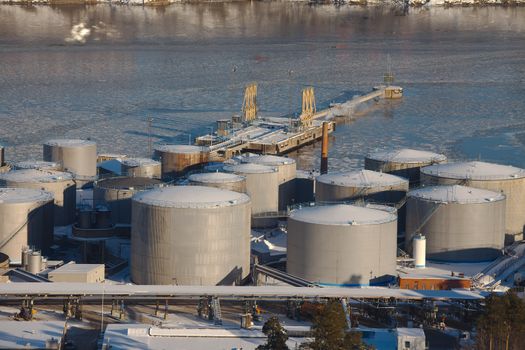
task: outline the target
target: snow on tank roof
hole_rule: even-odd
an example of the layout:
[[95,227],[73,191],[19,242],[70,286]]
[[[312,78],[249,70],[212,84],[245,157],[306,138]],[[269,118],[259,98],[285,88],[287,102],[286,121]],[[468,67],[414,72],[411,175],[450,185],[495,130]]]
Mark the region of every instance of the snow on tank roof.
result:
[[243,157],[242,161],[246,163],[251,163],[272,166],[287,165],[296,163],[295,159],[290,158],[272,155],[260,155],[254,156]]
[[434,186],[417,189],[409,192],[408,196],[427,200],[445,203],[480,203],[498,201],[505,199],[504,195],[496,192],[458,185],[449,185],[447,186]]
[[149,191],[141,192],[133,196],[134,201],[146,204],[163,207],[184,208],[210,208],[231,206],[249,202],[250,200],[248,196],[244,194],[227,190],[220,189],[212,187],[198,186],[171,186],[153,189]]
[[155,146],[155,150],[163,152],[177,153],[188,154],[199,153],[208,151],[208,148],[200,146],[191,145],[171,144],[167,144],[165,145],[159,145]]
[[338,205],[332,205],[308,207],[292,211],[289,217],[295,220],[309,223],[329,225],[361,225],[387,223],[397,219],[396,215],[386,211],[351,205],[340,204]]
[[243,164],[230,165],[226,165],[223,167],[224,171],[245,174],[269,173],[273,173],[278,171],[276,168],[264,165],[252,163],[241,163]]
[[160,162],[157,161],[149,158],[125,158],[121,160],[122,164],[129,167],[135,167],[153,165],[160,165]]
[[472,161],[470,162],[462,162],[441,164],[437,164],[422,168],[421,172],[428,175],[456,179],[487,180],[501,180],[519,178],[525,177],[525,169],[518,168],[513,166],[503,165],[478,161]]
[[22,203],[38,202],[45,201],[45,202],[53,200],[53,194],[42,190],[22,188],[0,188],[0,204],[7,203],[9,204]]
[[435,152],[417,150],[413,149],[403,148],[404,149],[387,150],[374,152],[368,155],[367,158],[386,162],[407,163],[422,163],[439,162],[443,162],[447,160],[446,156],[442,154],[434,153]]
[[47,170],[29,169],[23,169],[19,170],[16,170],[1,174],[0,175],[0,180],[16,182],[47,183],[57,182],[62,181],[68,181],[73,179],[73,175],[69,173],[65,172]]
[[206,183],[225,183],[240,182],[246,179],[245,177],[235,174],[231,173],[215,172],[209,173],[203,173],[193,174],[188,177],[189,180],[193,182]]
[[48,169],[56,169],[60,167],[60,164],[56,162],[47,161],[35,160],[29,160],[25,161],[21,161],[14,163],[14,167],[18,169],[39,169],[43,170]]
[[50,146],[69,147],[83,147],[96,145],[96,142],[90,140],[76,139],[53,139],[45,142],[45,144]]
[[351,172],[327,174],[321,175],[316,178],[317,182],[342,186],[371,187],[404,184],[408,184],[408,180],[404,178],[386,173],[377,172],[369,170],[360,170]]

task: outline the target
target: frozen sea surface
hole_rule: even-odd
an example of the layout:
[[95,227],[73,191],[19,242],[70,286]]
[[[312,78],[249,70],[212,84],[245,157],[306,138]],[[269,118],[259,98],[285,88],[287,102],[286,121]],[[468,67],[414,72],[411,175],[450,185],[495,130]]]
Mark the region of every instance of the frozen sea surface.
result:
[[[188,139],[208,132],[216,119],[227,118],[241,109],[243,85],[254,80],[259,83],[259,104],[262,115],[286,114],[299,109],[301,88],[313,84],[319,105],[325,105],[336,98],[364,93],[381,81],[389,54],[397,82],[406,92],[403,101],[387,101],[367,106],[355,121],[341,124],[331,138],[330,165],[333,170],[357,169],[363,165],[363,155],[373,150],[394,147],[412,147],[447,153],[453,159],[481,159],[525,167],[525,8],[437,8],[412,10],[406,17],[388,9],[351,7],[313,6],[297,3],[255,2],[214,4],[179,4],[164,8],[150,8],[100,5],[75,7],[21,6],[0,5],[0,142],[6,144],[8,161],[40,158],[42,141],[56,137],[91,138],[99,143],[99,151],[141,156],[148,156],[148,117],[154,117],[152,136],[154,142],[188,143]],[[319,167],[319,145],[307,147],[292,154],[304,170]]]

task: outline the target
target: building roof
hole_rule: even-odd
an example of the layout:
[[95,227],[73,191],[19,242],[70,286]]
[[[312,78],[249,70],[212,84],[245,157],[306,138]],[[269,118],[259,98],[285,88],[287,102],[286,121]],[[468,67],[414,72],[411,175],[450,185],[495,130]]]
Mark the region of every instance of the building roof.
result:
[[52,139],[47,141],[46,140],[45,144],[50,146],[69,147],[81,147],[92,146],[96,146],[96,142],[90,140],[76,139]]
[[54,197],[52,193],[41,190],[34,189],[18,188],[0,188],[0,204],[28,203],[35,202],[45,202],[52,201]]
[[227,183],[240,182],[245,180],[245,177],[236,174],[219,172],[211,172],[209,173],[203,173],[193,174],[188,177],[189,180],[193,182],[204,183]]
[[368,170],[359,170],[361,171],[356,171],[337,173],[333,173],[321,175],[316,178],[316,182],[341,186],[356,187],[362,187],[369,188],[387,186],[406,185],[408,189],[408,180],[404,178],[390,174]]
[[1,174],[0,175],[0,180],[23,183],[51,183],[56,182],[69,181],[73,180],[73,176],[71,173],[49,170],[27,169],[20,170],[16,170]]
[[339,204],[337,205],[333,205],[306,207],[292,211],[290,218],[294,220],[308,223],[328,225],[363,225],[384,223],[394,221],[397,219],[397,215],[386,211],[344,204]]
[[374,152],[370,153],[366,158],[385,162],[400,163],[415,163],[413,164],[422,163],[434,163],[432,162],[440,163],[444,162],[448,159],[445,155],[437,153],[426,151],[417,150],[413,149],[404,148],[402,149],[386,150]]
[[485,180],[502,180],[522,178],[525,177],[525,169],[518,168],[513,166],[503,165],[478,161],[473,161],[469,162],[463,162],[440,164],[433,165],[422,168],[421,171],[424,174],[445,178],[458,179]]
[[60,342],[63,334],[65,323],[64,321],[33,321],[29,322],[9,321],[0,321],[0,332],[2,333],[0,337],[0,348],[5,349],[43,349],[48,348],[46,344],[53,339],[56,341]]
[[443,203],[482,203],[498,201],[505,199],[505,195],[495,192],[487,190],[457,185],[449,185],[445,186],[433,186],[420,188],[409,192],[408,195],[410,197]]
[[88,273],[92,271],[100,268],[104,268],[104,264],[83,264],[69,263],[49,272],[49,275],[52,275],[65,273],[69,274],[74,273],[82,274],[84,273]]

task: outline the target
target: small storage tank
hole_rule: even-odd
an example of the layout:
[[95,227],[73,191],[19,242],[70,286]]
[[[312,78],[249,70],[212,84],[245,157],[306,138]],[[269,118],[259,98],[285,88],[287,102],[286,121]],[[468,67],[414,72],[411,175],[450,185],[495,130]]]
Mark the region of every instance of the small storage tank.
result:
[[413,240],[413,252],[414,264],[416,268],[425,268],[426,266],[426,237],[420,234],[415,234]]
[[53,240],[53,197],[52,193],[40,190],[21,188],[0,188],[0,252],[8,255],[12,261],[21,261],[21,253],[23,247],[30,246],[48,252]]
[[224,166],[224,171],[244,176],[246,179],[246,184],[247,194],[250,196],[252,204],[252,214],[258,214],[270,212],[277,212],[278,208],[279,180],[278,171],[276,168],[258,164],[246,164],[228,165]]
[[397,216],[387,211],[342,204],[334,205],[307,207],[292,211],[288,220],[287,255],[287,270],[290,274],[325,285],[352,286],[387,283],[393,280],[396,275],[396,261],[397,247],[396,242]]
[[417,232],[426,235],[426,255],[428,259],[455,262],[475,262],[492,260],[499,256],[504,245],[505,204],[505,196],[499,193],[480,189],[457,185],[425,187],[409,192],[407,204],[407,217],[405,243],[405,247],[410,253],[412,249],[412,239]]
[[63,166],[61,170],[73,173],[79,187],[95,180],[97,176],[97,146],[95,142],[89,140],[73,139],[57,139],[47,141],[43,146],[43,161],[58,162]]
[[237,192],[246,193],[246,178],[237,174],[218,172],[212,172],[210,173],[203,173],[193,174],[188,177],[190,184],[194,185],[214,187]]
[[295,196],[296,161],[294,159],[285,157],[270,155],[259,155],[255,156],[243,157],[242,162],[256,164],[264,165],[276,168],[278,170],[279,182],[279,210],[286,210],[288,205],[296,203]]
[[31,169],[25,169],[21,170],[15,170],[4,174],[0,174],[0,186],[23,188],[41,189],[52,193],[54,198],[54,225],[59,226],[65,226],[73,224],[75,221],[76,195],[76,186],[72,174],[58,171],[50,171]]
[[432,165],[421,169],[421,180],[423,184],[430,185],[446,185],[457,184],[476,188],[485,189],[505,194],[506,198],[506,218],[505,216],[506,243],[510,244],[514,241],[523,239],[523,230],[525,223],[525,169],[509,166],[477,161],[463,162]]
[[188,285],[228,285],[237,284],[250,274],[250,199],[246,194],[209,187],[195,186],[170,186],[139,193],[133,197],[132,208],[131,257],[131,278],[134,283],[141,284]]
[[30,160],[26,161],[22,161],[14,163],[13,167],[17,170],[29,169],[44,170],[54,170],[59,171],[61,168],[61,164],[56,162],[52,162],[35,160]]
[[208,161],[209,149],[205,147],[189,145],[160,145],[155,147],[155,159],[160,159],[161,167],[162,177],[175,177],[183,175],[187,171],[205,163]]
[[116,225],[131,225],[131,200],[132,196],[139,192],[152,189],[156,187],[164,185],[162,181],[158,179],[139,177],[116,177],[96,181],[94,184],[93,197],[95,206],[107,204],[111,212],[111,222]]
[[394,175],[367,170],[356,171],[341,173],[334,173],[321,175],[316,178],[316,201],[321,202],[342,202],[362,198],[374,201],[375,202],[393,204],[400,202],[405,196],[409,186],[408,180]]
[[28,255],[28,259],[27,270],[29,273],[36,274],[42,271],[42,257],[40,252],[38,251],[33,251]]
[[439,163],[444,163],[448,160],[445,155],[432,152],[405,148],[403,149],[399,149],[373,152],[365,157],[365,169],[375,171],[389,173],[409,179],[410,184],[418,185],[420,181],[420,168],[426,166]]
[[5,164],[5,151],[3,146],[1,144],[0,147],[0,167],[4,166]]
[[161,163],[152,159],[148,158],[125,158],[121,160],[121,174],[124,176],[134,177],[157,178],[161,178]]

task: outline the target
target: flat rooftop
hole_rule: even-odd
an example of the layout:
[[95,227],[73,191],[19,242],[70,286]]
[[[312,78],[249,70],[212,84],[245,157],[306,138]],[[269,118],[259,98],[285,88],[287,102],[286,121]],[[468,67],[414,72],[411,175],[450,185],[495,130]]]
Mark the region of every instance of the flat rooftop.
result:
[[0,349],[43,349],[47,348],[52,340],[60,342],[63,334],[65,323],[64,321],[33,321],[29,322],[19,321],[0,321]]
[[104,264],[84,264],[68,263],[54,270],[50,271],[50,274],[65,273],[71,274],[72,273],[87,273],[92,271],[101,267],[104,268]]

